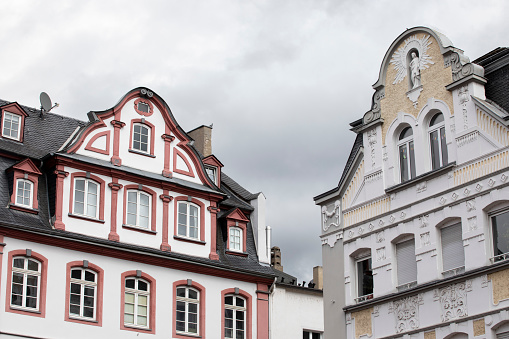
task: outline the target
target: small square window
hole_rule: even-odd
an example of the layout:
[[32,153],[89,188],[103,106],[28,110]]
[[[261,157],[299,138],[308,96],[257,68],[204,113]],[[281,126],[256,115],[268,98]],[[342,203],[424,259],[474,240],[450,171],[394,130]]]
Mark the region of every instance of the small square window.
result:
[[142,102],[138,102],[138,110],[142,112],[149,113],[150,109],[149,105],[146,103]]

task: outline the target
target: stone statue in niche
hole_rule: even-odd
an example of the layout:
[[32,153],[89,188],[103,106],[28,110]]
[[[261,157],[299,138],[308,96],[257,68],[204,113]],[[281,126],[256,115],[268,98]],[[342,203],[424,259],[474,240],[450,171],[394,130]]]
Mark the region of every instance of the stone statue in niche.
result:
[[411,89],[415,89],[421,85],[420,62],[419,57],[418,57],[416,52],[414,51],[412,52],[411,53],[411,60],[409,64],[411,76],[410,78],[411,84]]

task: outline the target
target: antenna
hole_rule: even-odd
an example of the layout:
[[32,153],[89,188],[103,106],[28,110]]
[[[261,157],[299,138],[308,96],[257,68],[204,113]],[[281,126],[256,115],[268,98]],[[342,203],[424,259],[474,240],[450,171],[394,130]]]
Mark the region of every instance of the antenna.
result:
[[47,113],[51,111],[54,107],[58,107],[60,105],[57,103],[56,102],[54,106],[52,106],[52,102],[48,94],[44,92],[41,92],[40,96],[41,110],[41,115],[42,117],[44,113]]

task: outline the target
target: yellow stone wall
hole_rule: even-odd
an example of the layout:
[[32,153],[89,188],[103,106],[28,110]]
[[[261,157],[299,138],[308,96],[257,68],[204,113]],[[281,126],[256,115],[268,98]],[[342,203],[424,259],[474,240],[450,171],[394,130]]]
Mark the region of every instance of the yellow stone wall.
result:
[[485,333],[485,322],[483,317],[482,319],[474,320],[473,323],[473,328],[474,336],[478,336],[486,334]]
[[[408,78],[409,74],[399,83],[393,85],[397,72],[393,64],[389,64],[386,75],[385,88],[385,97],[380,101],[381,111],[381,116],[384,120],[382,127],[382,141],[385,145],[385,139],[388,128],[395,119],[400,111],[416,117],[427,101],[431,97],[445,102],[453,114],[453,102],[452,93],[445,89],[445,86],[452,82],[452,74],[451,67],[444,68],[444,60],[440,50],[439,44],[431,35],[429,39],[431,43],[427,52],[430,56],[434,64],[430,64],[428,69],[421,70],[421,83],[423,88],[418,99],[417,109],[413,107],[413,102],[406,96],[409,89]],[[428,34],[423,33],[419,33],[415,35],[419,39]],[[405,44],[404,40],[394,51],[396,51]],[[392,58],[392,54],[389,59]]]
[[488,280],[492,281],[493,303],[497,306],[501,300],[509,299],[509,284],[507,283],[509,280],[509,269],[499,271],[488,275]]
[[364,310],[356,312],[352,312],[351,316],[355,321],[355,338],[359,338],[362,335],[368,335],[370,338],[372,335],[372,322],[371,315],[373,311],[373,308],[369,308]]
[[436,334],[434,330],[433,331],[425,332],[424,335],[424,339],[436,339]]

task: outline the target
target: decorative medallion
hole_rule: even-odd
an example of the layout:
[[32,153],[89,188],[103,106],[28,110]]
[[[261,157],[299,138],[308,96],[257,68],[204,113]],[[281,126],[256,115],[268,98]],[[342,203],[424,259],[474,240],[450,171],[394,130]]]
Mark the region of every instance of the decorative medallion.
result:
[[470,194],[470,190],[467,188],[465,188],[465,190],[463,192],[464,195],[467,196]]
[[443,205],[446,203],[446,199],[443,197],[441,197],[439,201],[440,204]]
[[385,221],[381,220],[379,222],[379,227],[380,227],[384,226],[384,222]]
[[400,218],[403,219],[406,217],[406,214],[403,210],[400,214]]
[[507,180],[508,176],[506,174],[502,174],[501,177],[501,181],[504,182]]
[[350,231],[349,234],[349,238],[352,238],[354,236],[354,232],[352,231]]
[[454,192],[451,197],[451,198],[454,202],[458,197],[458,195]]
[[460,106],[461,105],[466,104],[469,100],[470,96],[469,95],[468,87],[466,86],[462,86],[464,87],[461,87],[458,93]]
[[139,98],[134,101],[134,108],[137,113],[144,116],[151,116],[153,113],[153,106],[149,99],[143,98]]
[[371,232],[373,230],[375,226],[374,227],[373,223],[370,223],[368,227]]
[[362,235],[364,231],[364,228],[363,227],[359,227],[358,232],[359,235]]
[[481,191],[483,187],[481,183],[478,183],[475,187],[475,189],[479,192]]
[[392,214],[389,218],[389,220],[392,224],[395,220],[395,218]]
[[423,182],[417,184],[416,187],[417,193],[421,193],[425,191],[426,191],[427,187],[427,181],[423,181]]
[[491,187],[493,187],[495,183],[496,182],[492,179],[491,178],[488,182],[488,185]]
[[419,328],[419,305],[423,305],[423,298],[421,294],[409,297],[408,297],[394,301],[390,304],[389,309],[389,313],[394,313],[396,324],[396,332],[399,333]]
[[[336,200],[334,204],[334,206],[333,210],[329,212],[327,208],[327,206],[322,206],[323,224],[323,231],[327,231],[330,227],[331,226],[339,227],[340,223],[340,215],[341,211],[340,206],[340,201]],[[327,223],[328,219],[330,219],[331,218],[335,218],[329,223]]]
[[377,243],[380,243],[384,241],[385,239],[384,235],[384,231],[379,231],[381,232],[376,233],[376,239]]

